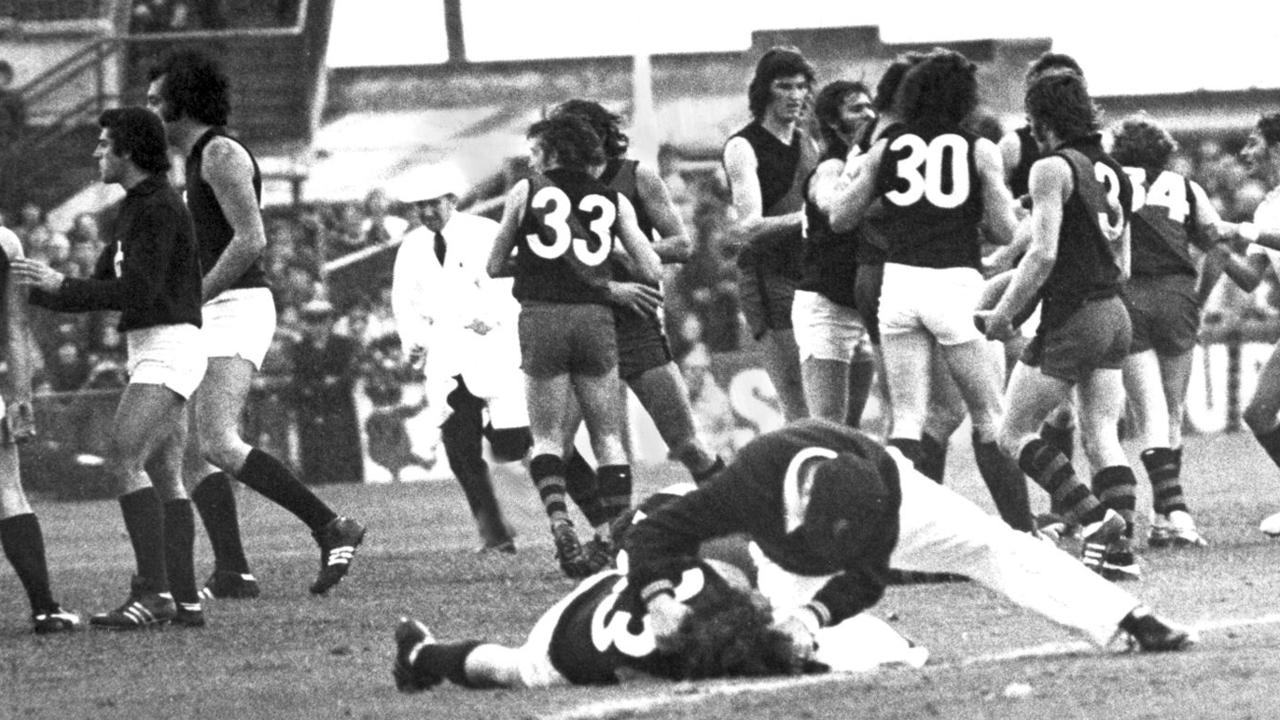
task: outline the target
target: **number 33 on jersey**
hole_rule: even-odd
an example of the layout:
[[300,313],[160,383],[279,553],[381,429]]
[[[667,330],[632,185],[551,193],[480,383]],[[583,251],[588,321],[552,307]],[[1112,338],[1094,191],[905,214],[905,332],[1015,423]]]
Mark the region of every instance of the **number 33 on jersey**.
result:
[[555,185],[544,185],[533,193],[529,202],[529,208],[536,218],[540,227],[537,232],[528,232],[525,237],[529,249],[537,256],[547,260],[557,260],[571,253],[576,260],[588,266],[599,266],[608,259],[614,244],[613,229],[618,213],[615,203],[609,198],[595,193],[582,195],[575,201],[561,188]]

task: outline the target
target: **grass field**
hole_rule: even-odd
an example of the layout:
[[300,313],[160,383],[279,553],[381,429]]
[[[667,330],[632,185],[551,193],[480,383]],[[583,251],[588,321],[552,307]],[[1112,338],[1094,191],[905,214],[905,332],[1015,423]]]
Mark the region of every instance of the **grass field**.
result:
[[[222,601],[208,606],[209,627],[114,634],[98,631],[42,639],[30,634],[25,599],[8,565],[0,562],[0,718],[447,718],[832,718],[1276,718],[1280,691],[1280,546],[1256,532],[1259,518],[1280,508],[1280,476],[1247,434],[1189,438],[1185,472],[1189,497],[1211,548],[1190,551],[1145,552],[1143,581],[1126,586],[1171,617],[1201,627],[1202,643],[1190,652],[1155,656],[1083,649],[1079,638],[969,583],[892,587],[876,612],[932,651],[932,661],[921,670],[885,670],[874,674],[673,685],[644,679],[613,688],[564,688],[529,691],[469,691],[450,686],[423,695],[401,696],[390,681],[391,631],[401,613],[424,619],[442,639],[490,638],[516,644],[543,609],[573,586],[559,574],[536,495],[521,474],[502,469],[500,494],[519,531],[519,555],[476,555],[474,531],[459,489],[451,481],[320,489],[339,511],[362,518],[371,529],[350,576],[326,598],[307,594],[319,557],[303,525],[254,494],[240,494],[246,543],[264,592],[256,601]],[[39,503],[57,595],[66,605],[87,613],[114,607],[124,598],[132,562],[115,503]],[[949,469],[951,485],[989,506],[963,443],[955,442]],[[677,466],[638,467],[638,485],[645,491],[685,478]],[[212,562],[204,538],[196,546],[201,578]],[[1139,503],[1149,506],[1144,479]]]

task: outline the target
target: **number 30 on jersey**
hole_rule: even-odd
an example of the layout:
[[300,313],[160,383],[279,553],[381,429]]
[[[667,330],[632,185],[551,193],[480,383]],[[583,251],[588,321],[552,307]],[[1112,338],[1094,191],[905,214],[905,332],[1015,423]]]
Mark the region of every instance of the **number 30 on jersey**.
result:
[[[950,133],[939,135],[927,142],[918,135],[907,133],[894,138],[887,149],[895,153],[905,150],[907,154],[896,162],[897,176],[908,184],[905,190],[895,190],[885,193],[885,199],[901,207],[912,206],[923,198],[939,209],[951,209],[959,207],[969,198],[971,187],[968,157],[970,144],[963,136]],[[948,153],[951,161],[946,162]]]
[[573,203],[563,190],[554,186],[546,186],[536,191],[529,206],[538,212],[542,225],[550,231],[551,237],[549,242],[537,233],[526,234],[528,246],[533,253],[547,260],[556,260],[571,250],[577,259],[587,266],[598,266],[607,259],[613,247],[614,240],[611,230],[617,216],[617,208],[609,199],[597,194],[590,194],[583,197],[577,206],[580,211],[594,215],[586,228],[596,241],[596,248],[592,250],[590,239],[573,237],[569,224]]

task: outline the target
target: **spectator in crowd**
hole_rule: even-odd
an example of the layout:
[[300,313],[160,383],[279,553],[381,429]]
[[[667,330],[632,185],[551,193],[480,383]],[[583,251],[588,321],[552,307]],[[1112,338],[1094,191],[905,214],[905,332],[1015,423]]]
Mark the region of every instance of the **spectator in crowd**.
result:
[[384,244],[400,239],[404,234],[408,226],[408,221],[398,216],[390,214],[391,202],[385,190],[381,188],[374,188],[366,196],[362,205],[366,215],[360,224],[359,239],[360,246],[365,247]]
[[426,408],[426,396],[422,394],[420,402],[412,404],[406,403],[404,390],[406,362],[400,351],[400,339],[394,334],[389,334],[373,341],[370,345],[364,384],[364,390],[373,407],[365,422],[368,453],[373,461],[390,472],[393,482],[400,482],[405,469],[416,466],[429,471],[437,463],[433,448],[427,453],[418,452],[405,422]]
[[293,393],[297,414],[301,475],[311,483],[364,482],[363,457],[353,392],[358,349],[354,340],[333,333],[334,308],[325,300],[315,300],[304,306],[299,314],[303,323],[303,337],[288,350],[294,370]]
[[27,117],[26,105],[20,93],[13,87],[14,73],[12,66],[8,61],[0,60],[0,149],[7,148],[20,140],[26,127]]

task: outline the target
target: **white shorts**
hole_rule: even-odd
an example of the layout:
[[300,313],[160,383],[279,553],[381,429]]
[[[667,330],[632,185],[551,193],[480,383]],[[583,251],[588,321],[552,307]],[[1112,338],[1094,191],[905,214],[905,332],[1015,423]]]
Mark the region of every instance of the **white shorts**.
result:
[[228,289],[204,304],[202,309],[203,317],[202,339],[207,358],[226,357],[240,357],[251,362],[256,370],[260,368],[273,338],[276,327],[276,311],[271,291],[267,288]]
[[881,335],[898,334],[926,330],[942,345],[956,345],[984,338],[973,323],[973,315],[980,302],[984,285],[980,272],[972,268],[925,268],[887,262],[884,272],[879,313]]
[[127,331],[125,335],[128,351],[127,369],[130,384],[149,384],[166,386],[184,398],[189,398],[199,386],[204,375],[208,359],[200,350],[201,329],[189,324],[173,324]]
[[810,359],[831,360],[850,362],[859,343],[867,340],[867,332],[861,316],[855,309],[834,302],[819,293],[797,289],[794,295],[791,316],[795,338],[801,361]]

